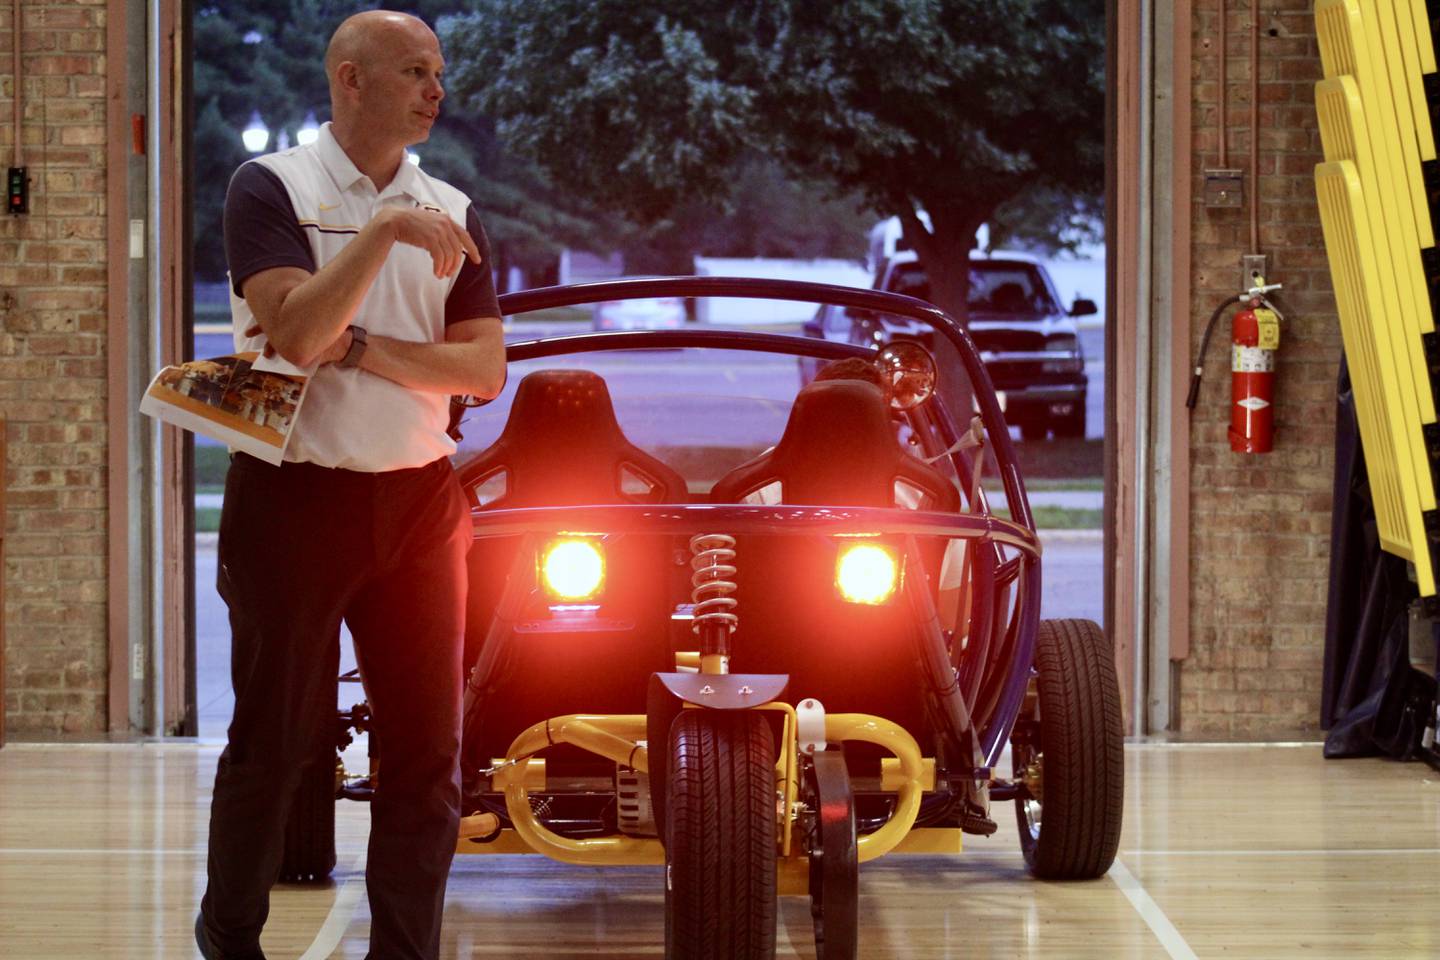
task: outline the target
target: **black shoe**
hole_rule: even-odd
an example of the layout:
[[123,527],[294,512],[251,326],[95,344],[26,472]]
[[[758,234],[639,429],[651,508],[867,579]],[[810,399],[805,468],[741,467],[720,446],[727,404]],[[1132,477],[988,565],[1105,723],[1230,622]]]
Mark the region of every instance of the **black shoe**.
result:
[[220,952],[210,939],[204,925],[203,912],[197,912],[194,930],[195,941],[201,955],[206,960],[262,960],[267,960],[258,946],[239,954],[227,955]]

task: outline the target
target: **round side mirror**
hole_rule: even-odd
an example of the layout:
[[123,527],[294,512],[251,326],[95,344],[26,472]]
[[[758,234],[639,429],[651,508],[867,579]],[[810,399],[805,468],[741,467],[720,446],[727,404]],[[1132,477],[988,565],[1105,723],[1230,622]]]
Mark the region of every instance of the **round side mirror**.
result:
[[915,341],[895,341],[883,348],[874,361],[890,385],[891,407],[898,410],[908,410],[916,407],[928,400],[935,392],[938,375],[936,363],[933,357],[925,347]]

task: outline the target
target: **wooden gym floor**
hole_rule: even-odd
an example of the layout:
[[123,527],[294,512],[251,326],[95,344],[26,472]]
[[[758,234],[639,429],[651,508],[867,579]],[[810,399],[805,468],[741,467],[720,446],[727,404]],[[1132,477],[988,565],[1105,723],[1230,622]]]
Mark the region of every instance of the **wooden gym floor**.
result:
[[[1299,745],[1133,745],[1127,749],[1127,810],[1119,860],[1107,877],[1088,883],[1048,884],[1031,880],[1023,868],[1010,809],[996,809],[1001,831],[990,839],[969,838],[960,857],[892,856],[861,867],[862,958],[1346,958],[1440,957],[1440,778],[1426,766],[1377,760],[1323,761],[1317,743]],[[183,742],[120,745],[12,744],[0,751],[0,958],[187,958],[196,956],[189,933],[203,882],[209,795],[218,746]],[[443,957],[624,958],[660,955],[663,936],[662,874],[658,868],[581,868],[530,857],[457,857],[448,889]],[[335,882],[322,888],[276,887],[264,944],[270,958],[364,957],[368,921],[362,876],[366,807],[342,804]],[[781,900],[778,956],[814,958],[807,900]]]

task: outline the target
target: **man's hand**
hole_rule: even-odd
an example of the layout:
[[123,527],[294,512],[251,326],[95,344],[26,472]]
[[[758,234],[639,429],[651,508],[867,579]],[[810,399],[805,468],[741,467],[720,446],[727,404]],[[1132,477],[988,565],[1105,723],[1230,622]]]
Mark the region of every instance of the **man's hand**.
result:
[[448,215],[425,210],[387,207],[378,216],[392,233],[394,241],[424,249],[431,254],[434,265],[434,273],[437,278],[453,275],[460,267],[466,257],[478,265],[481,259],[477,246],[467,231],[453,221]]

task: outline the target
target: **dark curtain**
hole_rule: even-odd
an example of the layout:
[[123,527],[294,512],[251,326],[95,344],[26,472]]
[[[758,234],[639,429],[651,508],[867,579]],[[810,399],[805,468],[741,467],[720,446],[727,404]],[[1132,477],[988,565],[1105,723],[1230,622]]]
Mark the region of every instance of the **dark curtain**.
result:
[[1418,592],[1409,578],[1405,561],[1380,550],[1373,506],[1369,490],[1348,368],[1342,358],[1337,390],[1334,503],[1321,713],[1321,727],[1329,731],[1324,750],[1326,758],[1385,755],[1408,759],[1422,753],[1432,758],[1428,742],[1422,746],[1425,727],[1434,720],[1435,680],[1410,666],[1409,654],[1409,609]]

